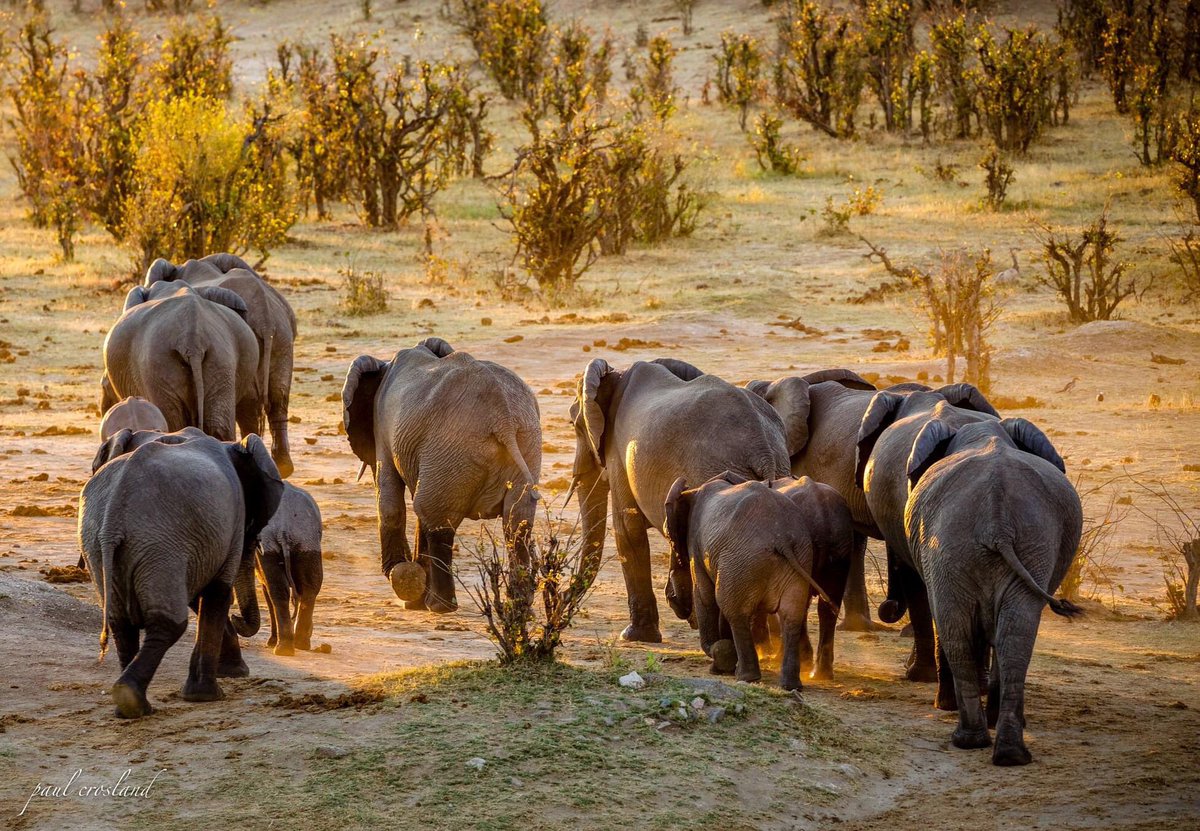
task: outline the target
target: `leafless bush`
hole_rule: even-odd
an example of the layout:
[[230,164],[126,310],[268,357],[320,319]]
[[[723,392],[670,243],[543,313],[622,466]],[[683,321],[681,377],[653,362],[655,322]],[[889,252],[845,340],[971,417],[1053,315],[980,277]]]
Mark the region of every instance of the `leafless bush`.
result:
[[970,253],[962,251],[940,252],[938,268],[930,273],[911,266],[899,267],[892,263],[885,250],[858,236],[870,250],[866,258],[880,263],[891,274],[919,290],[918,307],[929,322],[928,338],[934,353],[947,359],[946,383],[954,383],[958,356],[965,357],[966,365],[963,380],[976,386],[986,393],[990,390],[990,363],[991,349],[988,339],[989,331],[1002,312],[992,278],[994,273],[989,250]]
[[590,593],[597,575],[597,565],[589,564],[583,556],[584,542],[577,525],[564,531],[562,519],[547,516],[542,534],[534,533],[529,564],[520,563],[510,549],[485,526],[475,542],[463,542],[462,547],[475,561],[479,586],[461,583],[487,622],[489,637],[498,648],[500,664],[505,665],[520,661],[552,661],[563,636]]
[[1000,210],[1007,196],[1007,189],[1013,178],[1014,172],[1012,167],[997,148],[993,145],[983,157],[979,163],[979,167],[985,171],[985,178],[984,182],[987,192],[984,203],[988,208],[994,211]]
[[1131,264],[1114,259],[1117,245],[1122,241],[1117,232],[1108,228],[1107,205],[1100,216],[1076,237],[1065,231],[1057,230],[1036,222],[1033,233],[1043,248],[1042,260],[1046,270],[1037,277],[1041,283],[1055,290],[1066,306],[1071,321],[1078,323],[1111,319],[1119,304],[1131,297],[1139,298],[1146,287],[1134,279],[1126,279]]
[[1194,301],[1200,299],[1200,226],[1189,226],[1183,225],[1177,238],[1166,237],[1170,258],[1179,269],[1185,300]]
[[1084,581],[1090,581],[1095,591],[1105,589],[1109,591],[1110,601],[1115,601],[1115,592],[1123,588],[1116,585],[1111,562],[1112,536],[1128,514],[1128,508],[1119,507],[1118,495],[1112,494],[1097,507],[1103,485],[1087,490],[1081,490],[1078,479],[1075,484],[1084,507],[1084,519],[1082,532],[1077,550],[1060,586],[1060,593],[1066,600],[1079,600]]
[[387,293],[383,285],[383,276],[378,272],[358,269],[352,260],[338,269],[338,273],[343,279],[343,289],[342,308],[350,316],[365,316],[377,314],[387,310]]
[[1171,615],[1174,619],[1193,621],[1200,619],[1200,611],[1197,607],[1197,596],[1200,585],[1200,513],[1187,506],[1169,492],[1161,481],[1150,484],[1128,477],[1138,488],[1156,501],[1160,509],[1152,513],[1136,505],[1136,510],[1154,523],[1159,538],[1168,551],[1161,557],[1166,593]]

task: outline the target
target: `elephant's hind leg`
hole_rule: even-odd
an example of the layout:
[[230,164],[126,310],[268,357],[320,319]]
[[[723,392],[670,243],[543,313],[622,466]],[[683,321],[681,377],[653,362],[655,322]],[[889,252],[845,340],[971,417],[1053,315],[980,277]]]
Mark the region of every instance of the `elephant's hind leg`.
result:
[[978,680],[978,668],[973,639],[964,622],[940,627],[939,631],[944,675],[952,675],[959,716],[959,723],[952,736],[952,744],[956,747],[967,749],[989,747],[991,743],[981,701]]
[[456,611],[458,607],[454,585],[454,577],[452,567],[452,554],[455,535],[455,528],[442,527],[426,531],[423,524],[418,520],[418,559],[425,565],[427,576],[424,604],[431,611],[438,613],[448,613]]
[[146,633],[141,645],[111,690],[118,716],[122,718],[138,718],[149,714],[153,711],[146,696],[146,690],[167,650],[183,635],[187,627],[186,613],[178,619],[158,616],[148,617],[145,629]]
[[249,668],[243,659],[240,644],[237,633],[232,623],[227,620],[225,624],[218,665],[216,673],[218,677],[247,677],[250,673]]
[[996,740],[993,755],[993,763],[1002,766],[1026,765],[1033,759],[1023,740],[1025,680],[1035,641],[1044,601],[1031,595],[1011,601],[1001,610],[997,623],[995,642],[996,660],[999,670],[1000,701],[996,726]]
[[376,484],[382,571],[385,576],[390,576],[391,569],[400,563],[412,561],[412,553],[406,535],[406,508],[404,499],[406,484],[389,459],[382,459],[377,462]]
[[[737,653],[737,666],[736,677],[738,681],[757,682],[762,678],[755,644],[752,633],[752,623],[749,615],[734,613],[727,616],[732,632],[733,638]],[[797,685],[798,683],[798,665],[797,667]]]
[[201,592],[198,613],[197,639],[192,655],[188,678],[184,685],[181,697],[187,701],[213,701],[223,698],[223,694],[217,682],[217,671],[233,589],[228,585],[215,580]]
[[919,574],[910,566],[903,565],[898,568],[898,573],[901,578],[904,595],[908,603],[908,609],[913,628],[914,644],[906,669],[906,678],[911,681],[922,682],[932,682],[937,680],[937,674],[932,614],[930,608],[927,589]]
[[804,637],[808,603],[808,597],[789,602],[788,597],[781,603],[778,615],[781,627],[782,645],[782,659],[780,671],[780,686],[785,690],[801,690],[801,648]]

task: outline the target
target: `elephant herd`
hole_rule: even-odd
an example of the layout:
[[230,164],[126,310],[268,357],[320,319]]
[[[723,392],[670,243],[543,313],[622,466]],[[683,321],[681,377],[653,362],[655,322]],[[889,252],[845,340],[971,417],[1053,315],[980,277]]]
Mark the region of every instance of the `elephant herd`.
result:
[[[1053,596],[1077,548],[1082,526],[1081,505],[1059,455],[1045,434],[1023,418],[1002,418],[974,386],[903,384],[882,390],[845,368],[737,386],[675,358],[635,363],[622,371],[597,358],[584,368],[569,412],[577,443],[570,492],[579,502],[585,569],[599,569],[610,519],[628,597],[627,641],[662,641],[648,536],[652,527],[667,537],[670,553],[665,598],[675,615],[690,622],[714,668],[748,682],[760,679],[757,648],[776,627],[782,639],[781,686],[799,689],[801,665],[811,661],[813,678],[832,677],[835,623],[845,605],[845,628],[870,627],[863,570],[867,538],[883,540],[887,554],[887,595],[878,616],[890,624],[908,613],[915,637],[905,677],[938,683],[934,706],[960,714],[951,742],[962,748],[993,746],[993,763],[1013,766],[1031,760],[1023,739],[1025,678],[1043,607],[1070,618],[1079,609]],[[112,691],[120,716],[135,717],[151,710],[144,692],[163,654],[185,630],[189,605],[199,616],[197,641],[183,695],[188,701],[219,698],[218,676],[246,674],[237,639],[259,628],[254,566],[264,582],[277,655],[310,646],[313,601],[320,586],[320,515],[310,497],[282,481],[292,470],[285,431],[296,318],[283,298],[236,256],[216,255],[178,267],[156,261],[105,342],[103,444],[80,502],[80,544],[105,608],[106,629],[116,643],[123,673]],[[520,564],[531,557],[542,448],[540,411],[532,389],[509,368],[471,357],[434,336],[384,361],[364,354],[350,364],[342,390],[343,420],[351,450],[374,475],[383,573],[407,608],[447,613],[457,608],[452,562],[455,533],[462,520],[501,518],[509,555]],[[809,605],[816,599],[819,629],[815,653],[806,634]],[[408,541],[406,491],[415,517],[415,551]],[[271,429],[271,453],[258,437],[264,414]]]

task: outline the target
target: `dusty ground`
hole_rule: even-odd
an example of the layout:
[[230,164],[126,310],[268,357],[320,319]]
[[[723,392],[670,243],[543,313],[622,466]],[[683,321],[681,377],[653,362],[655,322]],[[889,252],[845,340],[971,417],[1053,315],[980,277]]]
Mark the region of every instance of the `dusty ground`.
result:
[[[90,228],[72,265],[57,262],[51,237],[26,225],[10,170],[0,169],[0,341],[0,467],[0,814],[12,828],[175,827],[197,819],[207,826],[247,812],[257,828],[303,819],[311,827],[589,827],[850,828],[1186,828],[1200,821],[1200,629],[1163,620],[1162,539],[1154,529],[1155,504],[1122,475],[1162,483],[1186,508],[1198,510],[1200,339],[1196,308],[1177,303],[1168,275],[1119,321],[1071,327],[1048,292],[1037,287],[1028,218],[1074,224],[1096,214],[1108,198],[1141,275],[1165,272],[1160,235],[1171,229],[1173,202],[1164,173],[1138,168],[1103,89],[1086,85],[1069,127],[1053,130],[1018,167],[1011,212],[981,213],[974,144],[922,146],[873,135],[849,145],[794,131],[809,160],[803,177],[787,180],[761,176],[731,114],[696,103],[721,29],[769,30],[759,3],[699,3],[696,34],[679,36],[678,82],[692,102],[674,126],[703,156],[695,175],[713,198],[696,237],[598,263],[575,310],[503,300],[492,280],[511,252],[486,188],[458,183],[441,198],[438,254],[451,264],[449,276],[431,280],[418,260],[419,228],[370,234],[347,211],[333,224],[300,223],[266,268],[299,312],[300,332],[292,403],[295,476],[318,500],[326,522],[326,583],[319,602],[315,638],[333,651],[275,659],[260,636],[246,643],[252,678],[225,683],[224,703],[192,706],[176,699],[188,658],[183,641],[169,654],[150,691],[159,712],[134,724],[115,720],[107,696],[116,662],[95,663],[100,620],[90,584],[50,586],[39,570],[75,562],[74,505],[94,452],[102,333],[119,311],[128,280],[127,254]],[[388,355],[430,333],[514,368],[538,392],[545,436],[544,493],[560,505],[574,444],[565,415],[575,375],[596,355],[618,364],[669,354],[736,381],[838,365],[905,380],[946,371],[924,346],[922,323],[908,300],[848,306],[843,300],[883,278],[852,238],[822,236],[818,214],[828,194],[841,199],[860,181],[885,192],[881,210],[853,226],[900,257],[926,261],[939,248],[965,244],[1018,253],[1023,275],[996,330],[995,397],[1005,414],[1030,417],[1050,433],[1084,490],[1105,485],[1087,504],[1094,516],[1112,496],[1129,496],[1108,550],[1084,578],[1089,616],[1076,624],[1046,617],[1031,672],[1028,712],[1033,766],[993,769],[986,753],[951,750],[952,717],[931,710],[932,687],[897,681],[908,643],[893,632],[839,635],[836,681],[808,686],[803,707],[767,690],[715,689],[716,699],[745,700],[745,716],[658,731],[659,698],[691,695],[691,680],[708,678],[692,632],[664,618],[666,643],[651,652],[614,640],[626,620],[619,571],[611,562],[566,646],[567,674],[522,678],[443,664],[493,653],[469,604],[448,618],[403,611],[379,573],[372,490],[339,434],[341,377],[357,354]],[[238,77],[259,78],[277,39],[355,28],[357,2],[220,4],[237,27]],[[458,51],[431,1],[378,9],[375,24],[399,50]],[[357,319],[339,313],[339,268],[348,257],[386,275],[392,303],[384,315]],[[38,798],[17,816],[39,783],[110,784],[128,767],[135,786],[163,771],[144,800]],[[678,29],[666,1],[646,7],[602,2],[592,18],[628,43],[639,20],[653,31]],[[96,21],[63,15],[60,22],[86,55]],[[614,679],[632,667],[656,677],[642,694],[621,693]],[[519,139],[510,114],[502,111],[497,168]],[[938,161],[958,164],[964,188],[925,174]],[[824,333],[810,336],[776,324],[795,317]],[[554,14],[566,18],[590,5],[562,0]],[[1040,5],[1020,3],[1005,19],[1012,23]],[[909,350],[873,351],[903,336]],[[1152,353],[1183,362],[1151,363]]]

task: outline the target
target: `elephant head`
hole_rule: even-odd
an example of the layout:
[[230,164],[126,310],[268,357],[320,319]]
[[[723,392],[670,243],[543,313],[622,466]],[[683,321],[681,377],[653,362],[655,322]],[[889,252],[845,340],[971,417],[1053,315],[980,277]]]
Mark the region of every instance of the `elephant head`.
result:
[[911,491],[930,468],[952,452],[955,438],[962,436],[964,444],[975,445],[992,437],[1006,437],[1019,450],[1039,457],[1049,462],[1065,475],[1065,463],[1047,436],[1032,423],[1022,418],[1009,418],[1001,420],[998,424],[972,424],[961,428],[936,417],[923,426],[913,443],[907,465],[907,473]]
[[143,285],[148,288],[154,284],[161,281],[172,281],[176,279],[178,275],[178,267],[169,261],[163,258],[159,258],[154,260],[148,269],[145,277]]
[[168,444],[179,444],[197,438],[203,438],[207,435],[200,429],[193,427],[186,427],[174,433],[163,433],[152,430],[142,430],[134,431],[127,428],[120,430],[100,445],[93,459],[92,466],[93,475],[105,464],[115,458],[130,453],[145,444],[153,442]]
[[[144,286],[134,286],[127,294],[123,310],[127,312],[132,308],[145,303],[167,297],[190,294],[194,294],[235,311],[245,321],[248,311],[247,304],[239,295],[228,289],[210,286],[196,287],[183,283],[177,286],[168,281],[161,280]],[[161,259],[155,262],[167,262]]]
[[239,443],[224,443],[241,484],[245,509],[245,523],[241,566],[234,585],[240,613],[231,617],[231,623],[240,636],[249,637],[257,633],[261,623],[254,580],[254,553],[260,534],[277,510],[284,491],[284,484],[277,468],[261,438],[255,434],[250,434]]
[[376,470],[377,460],[375,441],[375,398],[381,383],[392,364],[367,355],[361,355],[354,360],[347,373],[343,388],[343,421],[351,449],[363,464],[363,468],[369,467],[374,475]]
[[695,491],[688,491],[683,477],[679,477],[674,482],[664,503],[665,515],[665,531],[670,547],[670,572],[666,590],[666,600],[678,619],[694,622],[693,584],[691,576],[687,534],[692,503]]
[[766,400],[778,414],[783,422],[786,442],[789,456],[794,458],[803,451],[809,440],[810,386],[826,382],[835,382],[850,389],[875,390],[875,386],[850,370],[842,369],[831,369],[811,373],[802,377],[785,377],[772,382],[757,380],[746,383],[745,388]]
[[861,421],[857,441],[855,479],[858,487],[863,488],[865,471],[873,449],[880,436],[887,428],[900,419],[919,412],[932,410],[942,401],[956,408],[985,414],[999,419],[999,414],[978,389],[971,384],[959,383],[946,386],[930,392],[916,391],[904,395],[899,389],[881,391],[873,397]]

